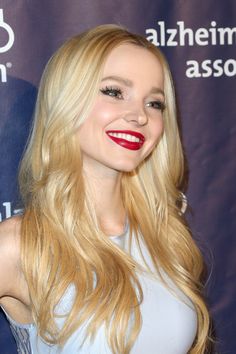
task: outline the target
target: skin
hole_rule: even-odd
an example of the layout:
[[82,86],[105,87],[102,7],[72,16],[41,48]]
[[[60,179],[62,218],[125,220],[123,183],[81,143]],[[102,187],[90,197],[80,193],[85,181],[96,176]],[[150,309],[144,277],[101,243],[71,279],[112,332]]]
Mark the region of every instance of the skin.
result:
[[[80,127],[76,133],[83,157],[83,167],[88,189],[92,194],[97,214],[102,228],[107,235],[117,235],[123,232],[125,220],[125,213],[120,194],[120,182],[122,172],[134,170],[153,150],[161,136],[163,129],[163,113],[161,107],[164,101],[163,88],[163,70],[157,58],[145,49],[129,44],[123,44],[112,50],[105,63],[99,92],[88,118]],[[15,320],[22,323],[32,323],[31,305],[27,286],[20,265],[20,227],[21,221],[20,217],[14,217],[0,223],[0,304],[9,314]],[[129,150],[117,144],[107,136],[107,130],[128,130],[141,133],[145,138],[145,142],[139,150]]]
[[15,217],[6,220],[0,224],[0,237],[1,241],[0,246],[0,304],[15,321],[22,323],[32,323],[32,318],[30,308],[30,301],[28,288],[21,269],[20,262],[20,227],[21,221],[20,217]]
[[[124,225],[125,214],[120,195],[120,179],[122,171],[132,171],[150,154],[156,145],[163,131],[163,113],[160,108],[164,102],[163,87],[163,70],[157,58],[146,49],[130,44],[122,44],[114,49],[107,58],[104,68],[99,92],[89,116],[79,129],[77,133],[79,143],[83,156],[84,172],[94,200],[97,213],[102,229],[109,235],[122,233]],[[120,146],[110,139],[105,133],[110,130],[129,130],[142,133],[146,140],[141,149],[133,151]]]

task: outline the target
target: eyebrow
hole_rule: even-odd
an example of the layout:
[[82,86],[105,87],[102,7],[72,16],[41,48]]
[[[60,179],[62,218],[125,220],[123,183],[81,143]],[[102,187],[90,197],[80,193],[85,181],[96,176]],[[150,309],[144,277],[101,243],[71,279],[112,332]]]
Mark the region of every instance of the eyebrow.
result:
[[104,77],[101,81],[111,80],[119,82],[125,85],[125,86],[132,87],[133,85],[132,81],[128,79],[120,77],[120,76],[111,75],[111,76]]
[[[132,87],[133,86],[133,82],[130,80],[119,76],[113,75],[105,77],[101,80],[102,82],[105,81],[110,80],[119,82],[119,83],[123,84],[128,87]],[[164,91],[161,89],[157,87],[152,87],[150,91],[151,94],[162,94],[164,98],[165,96]]]

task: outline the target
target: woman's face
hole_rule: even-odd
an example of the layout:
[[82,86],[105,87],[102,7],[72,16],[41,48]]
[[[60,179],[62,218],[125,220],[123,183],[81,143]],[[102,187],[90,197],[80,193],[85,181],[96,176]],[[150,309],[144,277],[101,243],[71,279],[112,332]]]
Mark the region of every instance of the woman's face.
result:
[[131,171],[137,167],[152,151],[156,145],[163,131],[163,112],[164,106],[163,77],[163,71],[161,65],[156,57],[146,49],[130,44],[122,44],[112,50],[105,63],[98,94],[92,109],[88,117],[79,128],[77,134],[83,158],[83,164],[85,169],[94,173],[99,172],[111,172]]

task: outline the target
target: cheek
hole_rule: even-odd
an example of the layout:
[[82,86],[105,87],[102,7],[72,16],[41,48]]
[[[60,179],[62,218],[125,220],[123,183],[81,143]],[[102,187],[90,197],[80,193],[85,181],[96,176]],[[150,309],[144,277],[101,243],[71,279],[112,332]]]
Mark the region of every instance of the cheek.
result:
[[150,132],[147,146],[144,156],[145,159],[148,155],[150,155],[160,140],[164,129],[163,121],[162,118],[157,121],[159,122],[153,122],[150,126]]
[[101,100],[96,103],[87,119],[90,120],[93,125],[94,126],[98,127],[103,127],[105,128],[112,120],[116,119],[119,114],[118,110],[116,106],[104,101]]
[[163,132],[164,128],[163,118],[159,118],[157,122],[153,122],[151,129],[151,139],[154,145],[156,145],[156,144],[159,140],[160,139]]
[[108,116],[107,110],[106,110],[98,104],[96,104],[91,111],[89,115],[78,129],[78,136],[82,142],[85,138],[90,138],[95,135],[99,132],[100,132],[102,128],[106,126],[106,124],[109,114]]
[[81,147],[88,147],[90,143],[96,141],[99,143],[103,139],[104,133],[109,125],[111,123],[119,117],[119,113],[117,107],[105,102],[96,102],[89,115],[78,129],[77,134],[79,142]]

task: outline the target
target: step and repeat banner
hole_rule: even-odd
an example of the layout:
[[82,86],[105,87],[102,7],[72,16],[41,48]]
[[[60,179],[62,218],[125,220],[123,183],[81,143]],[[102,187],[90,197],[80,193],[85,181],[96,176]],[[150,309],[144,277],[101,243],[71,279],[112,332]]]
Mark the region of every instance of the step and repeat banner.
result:
[[[213,320],[216,342],[214,353],[227,354],[236,354],[236,241],[236,198],[235,177],[236,135],[236,1],[206,0],[135,0],[131,1],[79,0],[0,0],[0,220],[10,217],[18,212],[20,208],[17,185],[17,169],[27,138],[34,108],[38,85],[44,66],[51,55],[67,38],[93,26],[106,23],[121,24],[142,35],[162,49],[168,59],[175,82],[181,125],[183,142],[188,162],[188,174],[189,178],[187,196],[190,207],[188,216],[194,237],[204,254],[208,269],[208,278],[206,288],[206,294]],[[4,315],[0,311],[0,354],[16,354],[15,345]]]

